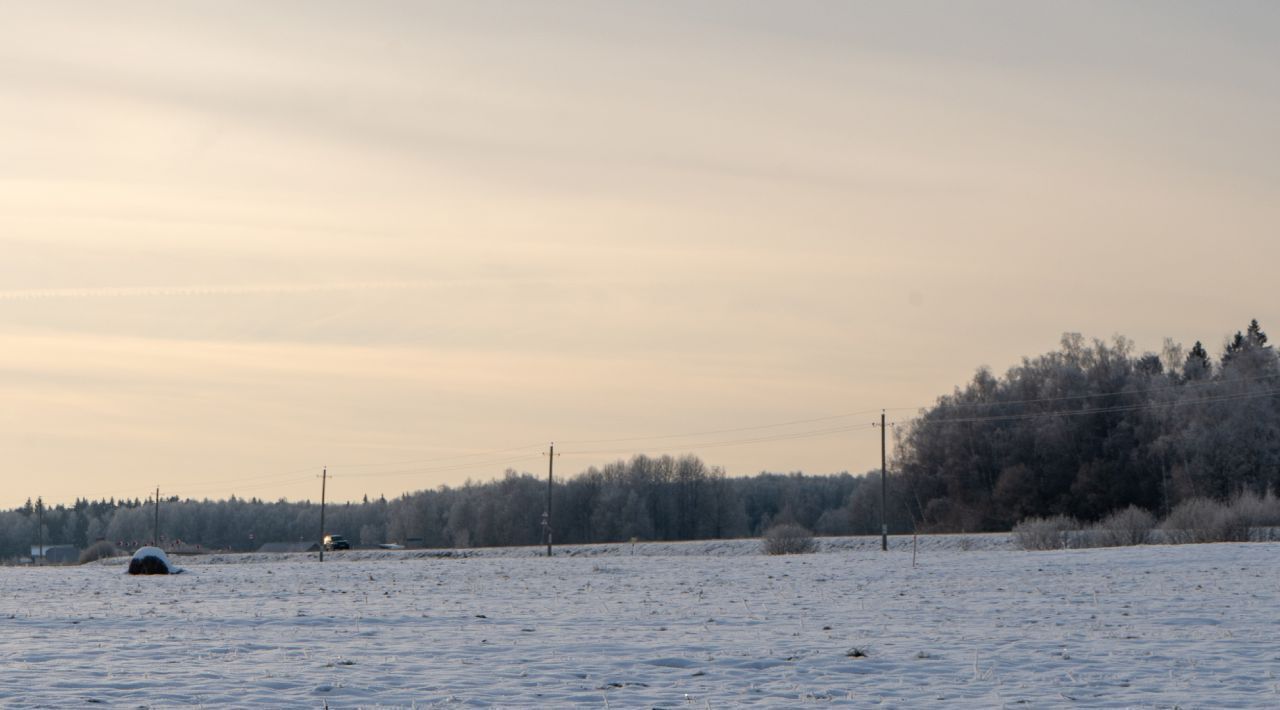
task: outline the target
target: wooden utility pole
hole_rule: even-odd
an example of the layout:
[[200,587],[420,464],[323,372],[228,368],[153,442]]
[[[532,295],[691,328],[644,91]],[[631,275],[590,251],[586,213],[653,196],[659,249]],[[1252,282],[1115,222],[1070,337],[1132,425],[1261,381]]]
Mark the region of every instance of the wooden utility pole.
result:
[[548,474],[546,509],[544,516],[544,530],[546,538],[547,552],[547,557],[551,557],[553,553],[552,549],[553,543],[551,521],[554,459],[555,459],[554,442],[551,442],[549,449],[548,458],[549,463]]
[[882,409],[880,425],[881,431],[882,457],[881,484],[881,504],[880,508],[882,535],[882,551],[887,551],[887,480],[886,457],[886,428],[885,413]]
[[160,490],[158,486],[155,493],[154,507],[153,528],[153,545],[158,547],[160,546],[159,529],[159,512]]
[[325,525],[324,521],[325,515],[325,497],[327,478],[327,466],[322,469],[322,489],[320,513],[320,544],[319,561],[323,563],[324,557],[324,549]]
[[42,498],[37,498],[37,534],[38,538],[39,564],[43,565],[45,556],[44,552],[43,537],[43,505]]

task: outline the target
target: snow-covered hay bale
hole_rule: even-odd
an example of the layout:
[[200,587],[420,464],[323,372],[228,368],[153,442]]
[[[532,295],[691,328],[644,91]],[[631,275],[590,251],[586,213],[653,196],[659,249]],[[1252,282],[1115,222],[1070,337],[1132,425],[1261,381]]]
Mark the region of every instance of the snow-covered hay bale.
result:
[[180,573],[182,569],[173,565],[169,560],[164,551],[159,548],[150,546],[141,548],[135,552],[128,566],[127,573],[133,575],[174,574]]

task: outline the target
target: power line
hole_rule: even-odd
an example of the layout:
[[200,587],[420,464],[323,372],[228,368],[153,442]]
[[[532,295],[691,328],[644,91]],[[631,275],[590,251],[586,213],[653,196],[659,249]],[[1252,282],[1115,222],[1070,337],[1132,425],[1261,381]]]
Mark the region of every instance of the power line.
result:
[[[1134,391],[1102,392],[1018,400],[983,402],[950,402],[910,407],[902,406],[885,408],[886,411],[922,410],[944,408],[978,407],[1055,402],[1128,395],[1138,395],[1175,390],[1183,391],[1189,388],[1219,387],[1227,383],[1220,380],[1188,383],[1176,383]],[[1280,378],[1280,373],[1264,375],[1234,379],[1230,383],[1246,383],[1270,379]]]
[[[314,465],[284,472],[228,479],[197,486],[176,486],[186,495],[196,494],[209,491],[221,491],[232,487],[232,492],[283,487],[293,484],[312,481],[314,476],[299,477],[294,474],[314,470]],[[528,459],[532,456],[479,461],[436,467],[424,467],[381,472],[353,473],[344,473],[344,478],[359,478],[441,471],[460,470],[467,468],[516,462]],[[503,449],[456,456],[422,460],[423,462],[452,460],[460,458],[527,449],[533,447],[514,447],[507,449]],[[352,468],[415,463],[416,461],[394,462],[342,465],[343,469]],[[101,497],[112,497],[113,493]],[[339,466],[329,466],[335,469]]]
[[[1162,407],[1187,406],[1254,399],[1280,395],[1280,387],[1256,392],[1225,394],[1166,402],[1149,402],[1080,409],[979,416],[927,418],[917,417],[895,420],[894,424],[916,421],[934,424],[1020,421],[1038,418],[1082,416],[1137,411]],[[668,451],[678,449],[687,451],[720,448],[821,437],[860,431],[872,431],[870,424],[855,424],[762,436],[686,443],[663,447]],[[511,464],[534,460],[533,454],[435,466],[345,474],[349,478],[371,478],[429,474]],[[186,493],[232,489],[240,491],[269,489],[312,481],[312,476],[274,480],[291,472],[257,477],[248,477],[192,488],[177,486]],[[706,431],[702,434],[754,431],[847,418],[874,411],[868,411],[798,420],[775,424]],[[621,455],[636,453],[634,449],[599,448],[565,451],[566,455],[577,457],[592,455]],[[991,406],[1083,400],[1086,396],[1067,397],[982,403]],[[629,437],[581,441],[577,443],[645,441],[693,436],[700,432],[661,437]],[[523,450],[530,447],[512,447],[487,452],[429,459],[422,461],[447,461],[479,455]],[[348,464],[343,467],[391,465],[387,463]],[[1140,395],[1140,393],[1115,393]]]
[[[314,467],[304,467],[283,472],[268,474],[263,474],[220,481],[218,485],[233,484],[244,482],[250,483],[275,479],[287,476],[294,476],[305,471],[313,470]],[[198,490],[205,487],[197,487]],[[290,481],[295,480],[299,479],[290,479]]]
[[[848,432],[864,430],[871,431],[871,424],[858,424],[810,431],[796,432],[769,436],[720,441],[680,444],[677,448],[693,449],[722,448],[732,446],[807,438],[813,438]],[[613,454],[634,453],[635,450],[603,449],[564,452],[568,455]]]
[[248,491],[282,487],[303,482],[310,482],[314,480],[314,476],[307,476],[278,481],[243,485],[213,484],[191,488],[187,487],[182,489],[185,493],[222,490],[231,489],[233,494],[238,491]]
[[[516,457],[436,467],[404,469],[390,471],[342,474],[344,478],[373,478],[387,476],[420,475],[424,473],[443,472],[486,466],[507,464],[531,460],[531,456]],[[283,487],[288,485],[313,482],[315,476],[307,476],[246,485],[230,486],[221,484],[211,484],[194,488],[183,488],[184,492],[199,492],[209,490],[225,490],[233,487],[232,492],[258,490]]]
[[1210,396],[1189,400],[1178,400],[1167,402],[1148,402],[1106,407],[1042,412],[1027,412],[1015,414],[968,417],[942,417],[931,420],[927,415],[898,420],[898,422],[918,421],[932,423],[966,423],[992,421],[1015,421],[1046,417],[1064,417],[1135,411],[1165,407],[1185,406],[1254,399],[1280,395],[1280,387],[1262,391]]
[[343,474],[348,478],[364,478],[388,476],[408,475],[437,472],[461,470],[486,466],[493,466],[532,460],[534,456],[520,456],[516,457],[444,466],[416,468],[378,472]]
[[700,431],[677,434],[660,435],[588,440],[565,440],[561,444],[593,444],[672,439],[696,436],[701,436],[776,428],[841,419],[875,413],[880,409],[868,409],[861,411],[778,423],[714,430]]
[[375,462],[348,464],[335,464],[330,467],[346,469],[385,466],[398,466],[425,463],[431,463],[482,456],[489,456],[497,454],[528,450],[536,450],[542,444],[529,444],[531,445],[488,450],[470,453],[424,459],[416,459],[388,462]]
[[[1280,386],[1254,392],[1220,394],[1162,402],[1145,402],[1078,409],[951,417],[945,416],[946,410],[982,407],[1002,407],[1077,401],[1122,396],[1138,397],[1172,390],[1185,391],[1275,379],[1280,373],[1231,380],[1227,383],[1220,380],[1169,385],[1138,390],[1080,394],[1006,401],[941,403],[923,407],[889,407],[888,411],[924,410],[924,415],[897,420],[893,423],[924,422],[933,424],[1014,421],[1053,417],[1066,417],[1137,411],[1164,407],[1187,406],[1247,400],[1280,395]],[[536,444],[422,459],[391,462],[373,462],[344,464],[333,468],[351,469],[438,463],[442,465],[343,474],[349,478],[373,478],[428,474],[518,463],[533,460]],[[594,444],[667,441],[702,436],[761,431],[832,421],[873,413],[875,408],[860,411],[766,424],[651,436],[638,436],[580,440],[562,440],[562,444]],[[659,448],[669,451],[679,449],[687,451],[741,446],[827,436],[873,429],[869,424],[845,425],[730,439],[666,444]],[[283,472],[236,478],[195,487],[172,486],[187,493],[233,489],[240,491],[283,487],[312,480],[311,476],[300,478],[293,474],[314,469],[307,467]],[[635,447],[627,449],[601,448],[563,452],[571,456],[635,454]],[[466,460],[528,450],[528,455]]]

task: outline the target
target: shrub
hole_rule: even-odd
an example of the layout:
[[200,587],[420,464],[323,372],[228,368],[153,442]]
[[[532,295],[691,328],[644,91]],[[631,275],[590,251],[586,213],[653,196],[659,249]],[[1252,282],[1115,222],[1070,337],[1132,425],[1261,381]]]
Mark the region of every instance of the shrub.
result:
[[118,553],[114,546],[111,542],[104,540],[99,540],[92,545],[81,552],[79,558],[79,563],[84,564],[101,559],[115,557]]
[[1243,492],[1231,502],[1230,509],[1238,524],[1247,529],[1248,539],[1259,541],[1275,539],[1276,528],[1280,526],[1280,500],[1270,490],[1261,495],[1250,492]]
[[1013,535],[1016,542],[1025,550],[1039,550],[1060,549],[1072,546],[1071,533],[1080,530],[1080,524],[1073,518],[1063,515],[1047,517],[1035,517],[1025,519],[1013,527]]
[[807,529],[797,524],[784,523],[770,527],[763,536],[763,549],[765,553],[770,555],[803,554],[816,552],[818,545],[812,533]]
[[1090,541],[1093,545],[1104,546],[1127,546],[1147,544],[1156,525],[1156,518],[1149,512],[1131,504],[1128,508],[1111,513],[1094,526]]
[[1249,526],[1241,522],[1240,517],[1228,506],[1207,498],[1192,498],[1182,502],[1171,511],[1160,527],[1167,541],[1174,544],[1203,543],[1249,540]]

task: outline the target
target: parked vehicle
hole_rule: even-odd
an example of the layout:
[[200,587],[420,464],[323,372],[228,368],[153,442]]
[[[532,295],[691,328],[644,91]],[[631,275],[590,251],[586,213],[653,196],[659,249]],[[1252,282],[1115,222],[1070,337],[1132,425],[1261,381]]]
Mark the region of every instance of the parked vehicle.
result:
[[341,550],[347,550],[351,549],[350,543],[341,535],[334,535],[325,535],[323,539],[323,546],[326,551]]

